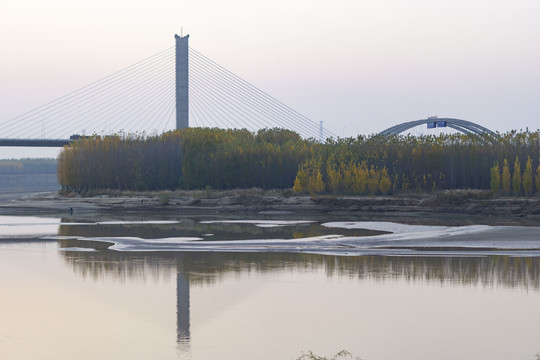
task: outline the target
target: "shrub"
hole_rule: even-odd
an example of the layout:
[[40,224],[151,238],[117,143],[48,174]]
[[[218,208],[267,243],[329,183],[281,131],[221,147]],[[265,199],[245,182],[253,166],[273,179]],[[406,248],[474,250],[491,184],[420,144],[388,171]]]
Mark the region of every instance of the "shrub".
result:
[[159,194],[159,203],[164,206],[169,204],[170,198],[170,193],[168,192],[164,192]]

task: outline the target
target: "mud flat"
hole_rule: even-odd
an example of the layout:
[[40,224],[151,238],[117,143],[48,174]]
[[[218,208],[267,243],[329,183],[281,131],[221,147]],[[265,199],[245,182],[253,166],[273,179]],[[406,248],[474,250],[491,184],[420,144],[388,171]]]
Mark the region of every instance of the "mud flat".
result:
[[153,213],[172,214],[257,214],[274,215],[297,214],[328,215],[367,220],[372,219],[414,220],[419,223],[454,225],[480,224],[540,226],[540,197],[492,197],[486,191],[466,190],[447,191],[434,194],[414,194],[410,196],[321,196],[297,195],[287,191],[265,191],[258,189],[224,191],[187,191],[143,193],[128,193],[106,192],[85,197],[75,194],[63,196],[56,192],[5,194],[0,195],[0,214],[9,215],[27,215],[31,214],[56,215],[98,215]]
[[[360,229],[370,229],[373,224],[391,229],[397,232],[382,235],[355,237],[346,237],[338,235],[332,235],[294,239],[263,239],[220,241],[206,241],[201,238],[191,237],[181,237],[154,239],[146,239],[135,237],[102,237],[58,236],[44,237],[53,240],[75,240],[79,242],[106,243],[109,250],[134,252],[174,252],[181,251],[210,252],[271,252],[304,253],[349,256],[372,255],[401,256],[484,256],[503,255],[525,257],[540,257],[540,227],[474,225],[451,227],[404,225],[382,222],[378,223],[354,222],[352,223],[329,223],[321,225],[337,228],[344,227],[352,227]],[[67,251],[93,250],[85,247],[69,247]],[[396,226],[405,229],[396,231]]]

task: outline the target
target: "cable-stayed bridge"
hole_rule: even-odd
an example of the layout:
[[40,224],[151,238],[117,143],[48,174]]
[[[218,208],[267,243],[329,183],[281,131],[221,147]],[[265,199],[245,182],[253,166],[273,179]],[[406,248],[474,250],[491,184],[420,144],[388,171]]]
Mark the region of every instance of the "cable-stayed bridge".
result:
[[0,121],[0,146],[62,146],[82,135],[135,134],[148,135],[159,134],[167,130],[194,127],[243,128],[253,131],[264,128],[283,128],[292,130],[307,138],[323,139],[336,136],[318,124],[223,67],[188,45],[189,36],[175,36],[177,44],[99,80],[11,119]]

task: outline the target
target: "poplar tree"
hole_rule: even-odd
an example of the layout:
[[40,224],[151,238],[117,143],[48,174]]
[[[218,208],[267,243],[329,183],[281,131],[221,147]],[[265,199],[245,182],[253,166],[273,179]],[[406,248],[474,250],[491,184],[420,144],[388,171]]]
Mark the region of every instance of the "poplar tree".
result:
[[[326,191],[338,194],[361,194],[385,192],[384,168],[391,181],[393,193],[415,189],[422,190],[468,188],[497,189],[498,193],[509,194],[517,184],[518,191],[540,191],[539,149],[540,131],[523,133],[511,132],[490,140],[470,134],[454,134],[439,136],[360,136],[353,138],[334,140],[330,139],[323,143],[310,139],[303,139],[295,133],[281,129],[267,129],[254,133],[247,130],[187,128],[153,136],[124,134],[101,137],[96,135],[80,139],[64,149],[58,157],[58,179],[63,188],[81,191],[110,188],[124,190],[204,189],[207,185],[217,189],[259,187],[264,189],[293,187],[294,191],[307,192],[308,182],[325,184]],[[503,163],[503,159],[526,158],[528,153],[532,157],[530,186],[527,166],[524,165],[525,173],[510,170],[508,162]],[[492,168],[494,160],[498,161],[500,185]],[[319,171],[322,181],[317,181]]]
[[354,172],[351,165],[347,166],[344,166],[344,171],[342,172],[343,176],[343,183],[342,187],[345,194],[354,194],[354,187],[355,181]]
[[532,161],[530,157],[530,155],[527,160],[525,169],[523,175],[523,189],[526,195],[531,195],[533,190],[533,182]]
[[391,180],[389,176],[386,168],[384,167],[381,171],[381,173],[379,185],[379,190],[380,190],[382,194],[388,194],[389,191],[392,185]]
[[355,179],[354,188],[354,193],[357,194],[363,194],[366,192],[367,184],[368,184],[369,172],[365,161],[364,160],[361,164],[357,164],[354,168],[354,175]]
[[540,165],[537,167],[535,179],[536,192],[539,193],[540,193]]
[[367,186],[368,190],[371,195],[375,195],[379,187],[380,173],[378,170],[376,170],[374,166],[372,166],[369,172],[369,176]]
[[328,163],[326,171],[327,179],[327,183],[329,192],[336,194],[339,192],[342,181],[342,178],[339,169],[335,169],[331,166]]
[[311,193],[315,193],[319,194],[324,192],[325,188],[325,185],[323,181],[321,172],[317,169],[316,174],[311,175],[308,185],[308,192]]
[[512,177],[512,188],[515,195],[519,195],[521,188],[521,176],[520,165],[519,160],[517,155],[514,164],[514,169]]
[[491,190],[493,194],[497,194],[499,190],[501,182],[501,177],[498,162],[494,162],[494,164],[490,171],[491,179],[490,184]]
[[511,189],[511,178],[509,168],[509,164],[506,158],[505,158],[503,162],[503,167],[501,184],[503,193],[507,195],[510,193]]
[[298,172],[294,181],[293,191],[297,193],[301,193],[307,191],[308,178],[308,174],[304,165],[302,165],[298,171]]

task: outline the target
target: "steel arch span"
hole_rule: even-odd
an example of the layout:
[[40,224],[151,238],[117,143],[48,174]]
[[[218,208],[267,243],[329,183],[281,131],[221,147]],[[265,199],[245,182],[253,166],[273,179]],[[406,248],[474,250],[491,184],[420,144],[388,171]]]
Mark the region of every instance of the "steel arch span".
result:
[[448,127],[459,131],[466,134],[474,134],[481,135],[486,134],[497,138],[497,134],[490,130],[482,126],[472,122],[464,120],[451,118],[447,118],[429,117],[429,118],[402,123],[389,128],[379,133],[379,135],[396,135],[414,127],[425,124],[432,128],[437,127]]

